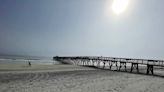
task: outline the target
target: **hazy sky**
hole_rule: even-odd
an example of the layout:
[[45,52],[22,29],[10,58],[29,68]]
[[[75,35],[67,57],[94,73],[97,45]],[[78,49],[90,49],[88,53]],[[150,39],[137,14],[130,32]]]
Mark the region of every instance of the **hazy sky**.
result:
[[114,14],[111,8],[112,0],[0,0],[0,53],[10,54],[43,56],[68,55],[96,55],[107,56],[126,57],[143,58],[164,59],[164,0],[130,0],[129,4],[125,12],[119,15]]

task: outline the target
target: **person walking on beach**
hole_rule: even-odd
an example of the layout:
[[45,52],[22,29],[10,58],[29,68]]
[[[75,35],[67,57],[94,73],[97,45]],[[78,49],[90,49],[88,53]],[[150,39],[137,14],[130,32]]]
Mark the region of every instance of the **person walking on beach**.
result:
[[31,66],[31,62],[29,61],[28,60],[28,65]]

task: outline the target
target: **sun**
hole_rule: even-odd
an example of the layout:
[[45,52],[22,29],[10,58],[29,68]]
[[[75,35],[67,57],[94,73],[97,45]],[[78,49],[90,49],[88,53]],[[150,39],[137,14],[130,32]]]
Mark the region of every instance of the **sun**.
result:
[[119,14],[125,11],[129,3],[129,0],[114,0],[112,5],[112,9],[114,13]]

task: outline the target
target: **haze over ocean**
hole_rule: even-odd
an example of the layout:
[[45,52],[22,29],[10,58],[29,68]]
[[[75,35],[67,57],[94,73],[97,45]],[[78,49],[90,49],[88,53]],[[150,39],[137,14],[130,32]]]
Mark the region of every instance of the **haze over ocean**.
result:
[[87,56],[107,56],[137,58],[160,59],[164,59],[164,35],[163,37],[164,31],[164,14],[163,9],[164,11],[164,0],[130,0],[126,11],[119,15],[114,14],[111,9],[112,0],[0,0],[0,54],[16,55],[33,56],[53,56],[60,55],[64,56],[67,55],[71,56],[73,55],[78,56],[82,55]]

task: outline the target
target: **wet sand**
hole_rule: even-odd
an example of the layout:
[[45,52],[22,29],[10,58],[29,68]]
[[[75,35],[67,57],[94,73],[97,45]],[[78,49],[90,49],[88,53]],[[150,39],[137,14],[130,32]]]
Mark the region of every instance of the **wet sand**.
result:
[[[0,65],[0,92],[163,92],[164,90],[164,79],[163,77],[155,76],[149,76],[141,74],[128,73],[124,72],[119,72],[107,70],[96,69],[92,68],[84,67],[69,65],[35,65],[31,67],[26,66],[22,65]],[[163,69],[159,69],[158,73],[164,74],[164,73]]]

